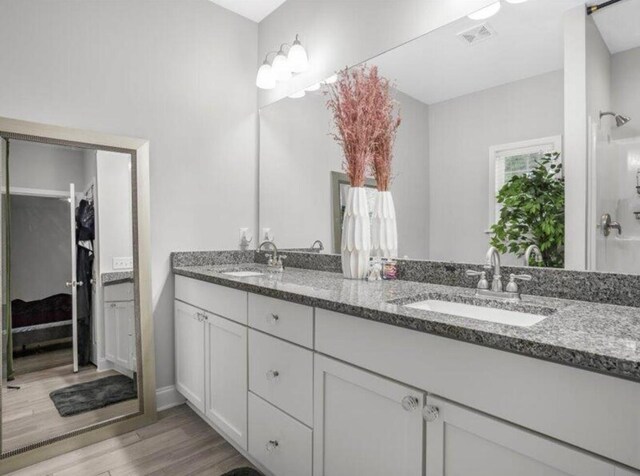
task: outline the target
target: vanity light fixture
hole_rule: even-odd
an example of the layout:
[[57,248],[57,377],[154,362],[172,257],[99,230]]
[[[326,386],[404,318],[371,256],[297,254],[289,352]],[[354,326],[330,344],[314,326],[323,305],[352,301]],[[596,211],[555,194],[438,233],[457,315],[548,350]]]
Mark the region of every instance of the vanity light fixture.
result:
[[306,92],[311,92],[318,91],[321,87],[321,83],[316,83],[306,88],[305,89]]
[[309,66],[308,57],[305,49],[299,40],[299,35],[296,34],[296,37],[292,45],[289,50],[287,57],[290,69],[294,73],[301,73],[309,70]]
[[288,60],[287,56],[285,54],[283,49],[287,44],[282,44],[274,59],[271,66],[274,74],[277,81],[288,81],[292,76],[292,72]]
[[[309,63],[307,53],[305,49],[302,45],[297,34],[292,45],[285,43],[282,44],[277,52],[268,52],[263,63],[258,70],[256,78],[256,86],[261,89],[272,89],[276,87],[276,81],[284,82],[290,80],[293,74],[301,73],[309,70]],[[273,53],[276,55],[270,63],[268,56]]]
[[491,17],[498,13],[501,7],[501,1],[497,1],[481,9],[468,15],[468,18],[472,20],[483,20]]
[[298,91],[288,96],[288,97],[292,99],[296,99],[301,98],[305,96],[305,89]]
[[275,88],[276,84],[276,80],[274,72],[272,67],[268,60],[268,56],[271,52],[266,55],[263,63],[260,67],[257,74],[256,81],[256,86],[261,89],[271,89]]

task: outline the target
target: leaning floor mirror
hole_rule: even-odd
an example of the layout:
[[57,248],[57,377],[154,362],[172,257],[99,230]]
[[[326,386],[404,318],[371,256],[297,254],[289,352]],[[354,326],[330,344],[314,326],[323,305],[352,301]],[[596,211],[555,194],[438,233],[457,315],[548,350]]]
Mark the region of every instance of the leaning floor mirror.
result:
[[144,140],[111,136],[0,118],[1,241],[2,365],[0,447],[1,473],[136,427],[155,419],[155,378],[149,276],[148,143]]

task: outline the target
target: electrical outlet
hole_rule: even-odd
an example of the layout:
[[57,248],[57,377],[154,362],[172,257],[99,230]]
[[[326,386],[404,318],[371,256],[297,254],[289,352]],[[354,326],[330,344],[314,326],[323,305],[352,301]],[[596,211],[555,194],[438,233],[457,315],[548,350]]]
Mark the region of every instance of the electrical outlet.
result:
[[114,270],[125,269],[132,269],[133,267],[133,257],[114,257],[112,260],[112,266]]

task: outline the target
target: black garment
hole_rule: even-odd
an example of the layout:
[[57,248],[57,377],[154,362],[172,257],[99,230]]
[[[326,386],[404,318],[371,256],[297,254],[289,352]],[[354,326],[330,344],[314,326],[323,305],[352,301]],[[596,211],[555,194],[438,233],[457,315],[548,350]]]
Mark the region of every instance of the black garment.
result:
[[93,203],[83,199],[80,202],[76,210],[76,220],[77,242],[84,241],[93,241],[95,237],[95,216]]
[[78,333],[78,362],[80,366],[88,365],[90,360],[91,352],[92,294],[92,283],[94,254],[93,249],[93,240],[95,236],[94,217],[94,208],[92,203],[86,200],[81,200],[76,212],[76,239],[77,243],[76,274],[77,281],[84,283],[77,287],[77,311]]

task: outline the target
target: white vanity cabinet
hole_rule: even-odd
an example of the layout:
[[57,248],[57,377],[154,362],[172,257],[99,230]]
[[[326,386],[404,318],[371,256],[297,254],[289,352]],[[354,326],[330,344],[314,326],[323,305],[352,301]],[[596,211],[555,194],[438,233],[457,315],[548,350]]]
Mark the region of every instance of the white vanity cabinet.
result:
[[424,423],[421,411],[424,403],[424,393],[326,357],[316,355],[315,361],[314,476],[348,476],[358,474],[370,476],[384,476],[391,475],[418,476],[423,475]]
[[427,421],[426,458],[426,476],[580,476],[613,476],[615,469],[611,463],[526,430],[433,396],[428,396],[424,413]]
[[118,370],[130,373],[136,371],[136,357],[133,287],[133,283],[119,283],[121,284],[108,285],[104,287],[103,298],[104,342],[105,360]]
[[247,450],[247,360],[246,293],[212,284],[176,276],[175,332],[176,389],[219,430],[243,449]]
[[640,387],[637,383],[386,324],[177,276],[175,309],[176,387],[202,416],[269,476],[347,476],[363,474],[370,476],[582,476],[640,476],[632,467],[640,467],[640,416],[637,405],[640,400]]

